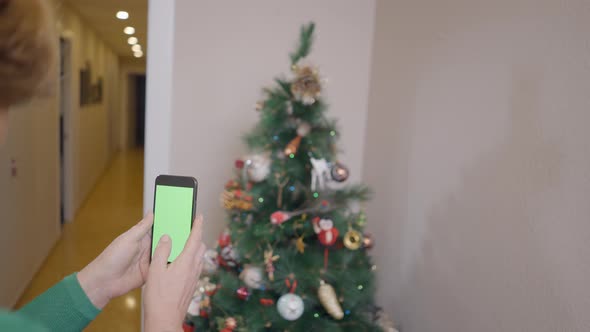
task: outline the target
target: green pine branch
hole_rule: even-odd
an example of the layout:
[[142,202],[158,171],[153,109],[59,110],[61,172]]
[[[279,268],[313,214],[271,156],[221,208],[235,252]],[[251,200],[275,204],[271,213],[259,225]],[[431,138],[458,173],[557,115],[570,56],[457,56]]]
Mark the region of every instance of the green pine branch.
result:
[[292,65],[295,65],[301,59],[306,57],[310,53],[313,40],[313,33],[316,25],[312,22],[308,24],[303,26],[302,26],[300,34],[300,39],[298,47],[295,52],[290,54],[291,60]]

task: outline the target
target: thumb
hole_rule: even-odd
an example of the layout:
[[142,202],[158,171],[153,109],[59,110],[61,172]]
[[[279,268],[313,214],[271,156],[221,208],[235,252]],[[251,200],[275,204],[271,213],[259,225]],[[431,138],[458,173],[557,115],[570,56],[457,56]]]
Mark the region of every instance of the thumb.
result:
[[135,239],[139,240],[143,238],[152,229],[153,221],[153,213],[150,212],[138,223],[129,230],[129,231]]
[[170,257],[172,243],[171,242],[171,238],[165,233],[160,239],[153,256],[152,261],[152,265],[160,267],[165,267],[167,266],[169,255]]

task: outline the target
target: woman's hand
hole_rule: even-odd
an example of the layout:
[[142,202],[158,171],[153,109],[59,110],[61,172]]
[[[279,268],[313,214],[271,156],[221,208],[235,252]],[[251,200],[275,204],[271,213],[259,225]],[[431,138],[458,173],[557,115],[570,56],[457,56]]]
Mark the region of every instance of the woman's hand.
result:
[[93,261],[81,271],[77,275],[79,283],[91,301],[97,308],[102,309],[111,299],[122,295],[145,284],[149,268],[150,246],[151,237],[150,233],[153,222],[153,215],[150,213],[141,221],[126,232],[119,236]]
[[144,305],[145,313],[144,320],[146,332],[164,332],[181,331],[182,323],[193,295],[197,286],[202,267],[202,258],[206,248],[201,241],[202,231],[202,217],[198,216],[195,220],[191,234],[182,252],[173,263],[167,264],[172,245],[170,237],[166,235],[162,236],[156,249],[149,270],[147,282],[144,291]]

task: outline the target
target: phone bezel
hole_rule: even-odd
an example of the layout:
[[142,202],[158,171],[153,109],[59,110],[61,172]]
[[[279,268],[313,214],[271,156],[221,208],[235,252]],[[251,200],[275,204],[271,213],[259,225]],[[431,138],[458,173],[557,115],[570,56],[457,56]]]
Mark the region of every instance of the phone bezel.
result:
[[[196,207],[198,188],[198,181],[193,177],[187,176],[165,175],[159,175],[155,180],[153,200],[153,206],[152,210],[154,217],[152,227],[149,256],[151,263],[152,258],[153,244],[154,241],[153,236],[153,229],[156,222],[155,216],[156,198],[157,185],[161,185],[179,187],[185,187],[193,189],[193,201],[191,219],[191,231],[193,226],[193,225],[196,214]],[[172,262],[168,261],[169,265]]]

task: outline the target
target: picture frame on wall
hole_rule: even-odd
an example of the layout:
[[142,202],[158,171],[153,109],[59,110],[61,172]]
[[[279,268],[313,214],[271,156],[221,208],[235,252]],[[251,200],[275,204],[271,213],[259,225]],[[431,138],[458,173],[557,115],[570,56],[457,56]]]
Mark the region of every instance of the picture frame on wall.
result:
[[84,68],[80,69],[80,106],[85,106],[89,105],[102,103],[104,87],[103,86],[103,78],[101,77],[98,78],[95,84],[92,83],[92,74],[91,67],[89,62],[87,62]]

